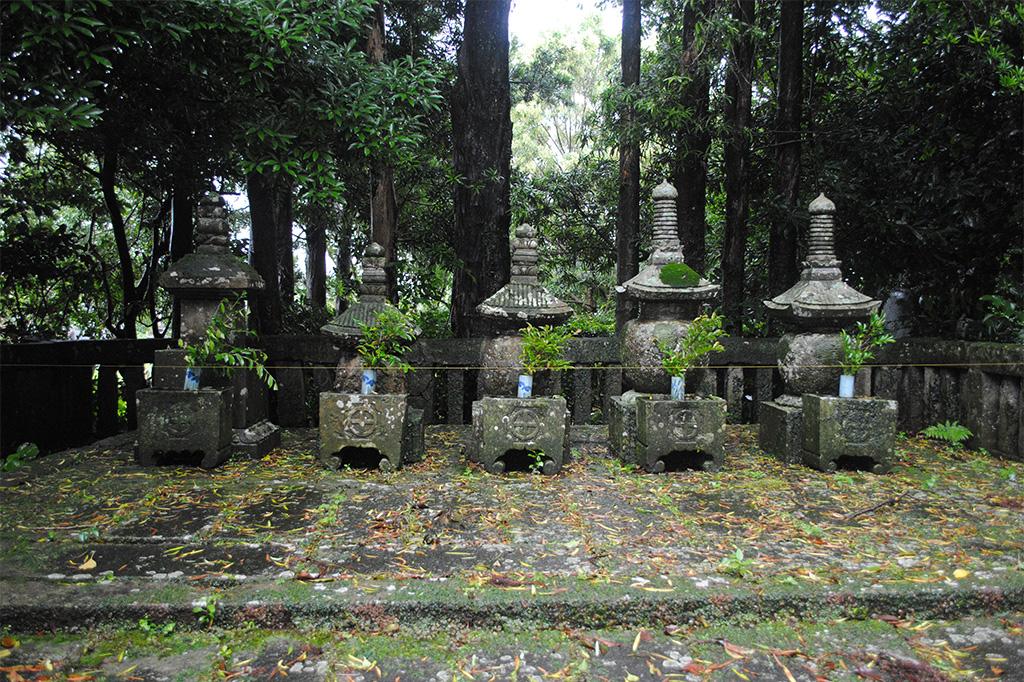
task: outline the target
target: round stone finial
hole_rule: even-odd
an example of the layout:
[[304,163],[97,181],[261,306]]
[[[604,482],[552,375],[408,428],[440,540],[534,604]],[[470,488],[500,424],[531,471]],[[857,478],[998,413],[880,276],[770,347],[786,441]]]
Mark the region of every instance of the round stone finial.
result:
[[520,225],[516,228],[515,235],[517,238],[528,239],[536,237],[537,233],[536,229],[530,225],[525,223]]
[[665,179],[653,190],[653,197],[655,200],[662,199],[674,199],[678,197],[678,193],[675,187]]
[[824,195],[824,193],[820,193],[817,198],[810,203],[808,209],[811,214],[830,213],[835,213],[836,209],[835,204]]
[[383,246],[376,242],[371,242],[366,248],[364,255],[374,257],[379,257],[384,255],[384,250]]

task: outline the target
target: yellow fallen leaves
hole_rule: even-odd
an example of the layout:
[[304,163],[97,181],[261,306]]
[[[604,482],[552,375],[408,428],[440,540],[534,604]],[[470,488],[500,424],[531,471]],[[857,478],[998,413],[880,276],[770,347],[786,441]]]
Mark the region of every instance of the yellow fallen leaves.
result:
[[970,576],[970,571],[961,568],[957,568],[953,573],[954,577],[959,580],[960,579],[964,579]]
[[84,561],[78,567],[79,570],[90,571],[96,568],[97,564],[93,557],[95,557],[91,552]]

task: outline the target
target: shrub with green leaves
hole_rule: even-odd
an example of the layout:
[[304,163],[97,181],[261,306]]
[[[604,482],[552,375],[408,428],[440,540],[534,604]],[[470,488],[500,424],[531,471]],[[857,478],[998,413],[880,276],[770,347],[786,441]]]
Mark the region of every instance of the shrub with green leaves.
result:
[[520,362],[525,374],[533,375],[540,371],[547,370],[558,371],[567,369],[571,366],[564,356],[567,345],[573,334],[571,330],[564,327],[553,327],[549,325],[544,325],[537,327],[528,324],[522,332],[522,347],[520,355]]
[[962,448],[964,442],[974,435],[971,430],[955,421],[946,421],[925,428],[921,433],[928,438],[944,441],[957,449]]
[[29,461],[38,457],[40,450],[36,444],[26,442],[18,446],[16,450],[5,457],[0,464],[0,471],[5,472],[11,472],[21,467]]
[[418,335],[417,320],[415,314],[401,309],[389,303],[377,313],[372,323],[358,322],[362,334],[355,350],[366,367],[372,369],[390,368],[399,370],[405,373],[412,369],[410,364],[402,359],[409,345]]
[[727,335],[723,328],[723,317],[716,312],[699,316],[693,320],[687,328],[686,333],[673,344],[659,339],[654,341],[662,355],[662,364],[669,376],[682,377],[688,369],[704,363],[711,352],[721,352],[725,349],[719,340]]
[[240,320],[244,319],[244,299],[240,296],[232,299],[222,299],[206,330],[205,338],[197,344],[189,344],[179,338],[179,345],[185,352],[185,359],[188,366],[194,368],[211,367],[221,369],[229,374],[236,369],[248,369],[254,371],[259,379],[267,384],[270,389],[276,390],[277,386],[275,379],[265,367],[267,356],[262,349],[234,345],[237,339],[255,337],[255,332],[247,329],[240,325]]
[[840,364],[844,375],[854,375],[867,363],[875,358],[875,349],[894,342],[894,337],[885,331],[885,317],[876,312],[871,314],[867,322],[857,322],[854,333],[850,334],[844,330],[840,331],[841,347],[841,355]]

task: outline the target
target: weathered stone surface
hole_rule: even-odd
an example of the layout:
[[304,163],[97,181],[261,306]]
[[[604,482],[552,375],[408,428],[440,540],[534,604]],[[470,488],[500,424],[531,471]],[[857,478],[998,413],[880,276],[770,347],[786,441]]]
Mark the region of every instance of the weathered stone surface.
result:
[[637,442],[636,455],[637,464],[653,474],[665,471],[669,458],[687,453],[701,457],[700,466],[707,471],[718,471],[724,463],[724,434],[727,406],[723,399],[716,397],[704,397],[672,401],[667,395],[639,395],[636,401]]
[[551,475],[560,471],[567,455],[569,435],[569,416],[565,399],[559,395],[554,397],[522,399],[512,398],[486,397],[473,403],[473,419],[474,441],[471,459],[479,462],[491,473],[502,473],[507,469],[507,457],[529,453],[543,453],[543,473]]
[[[491,396],[498,397],[514,397],[517,393],[518,377],[523,371],[520,358],[522,347],[522,336],[507,335],[483,340],[480,366],[487,368],[478,372],[477,397]],[[532,396],[543,397],[557,395],[562,391],[561,372],[541,371],[534,376]]]
[[[362,395],[355,393],[322,392],[320,396],[319,459],[327,467],[337,469],[346,463],[345,459],[354,450],[375,449],[380,455],[379,468],[386,471],[399,469],[404,461],[417,461],[422,458],[423,432],[422,410],[410,410],[406,394],[378,394]],[[410,448],[420,448],[414,453]]]
[[376,316],[386,305],[386,281],[384,247],[372,241],[365,249],[361,263],[362,269],[362,279],[358,288],[358,298],[356,302],[349,305],[337,316],[320,329],[323,333],[350,347],[354,345],[362,335],[360,324],[371,324],[375,322]]
[[144,389],[136,392],[139,409],[138,443],[136,449],[136,460],[145,467],[158,464],[163,456],[184,453],[202,453],[201,467],[212,468],[226,461],[231,453],[231,433],[232,397],[230,389],[201,389],[196,391]]
[[803,398],[803,457],[806,464],[820,470],[831,472],[842,466],[865,468],[879,474],[888,472],[893,463],[896,431],[897,403],[890,400],[870,398],[844,398],[806,394]]
[[267,420],[262,420],[244,428],[237,428],[233,430],[232,445],[233,452],[248,458],[259,459],[281,444],[281,435],[280,428]]
[[774,401],[761,403],[759,414],[760,424],[758,436],[759,447],[767,453],[785,463],[794,464],[803,462],[803,408]]
[[638,394],[633,391],[628,391],[622,395],[611,397],[609,401],[608,423],[609,439],[609,446],[613,453],[621,459],[630,463],[636,463],[636,398]]
[[[341,359],[335,371],[334,388],[337,392],[350,393],[361,393],[362,373],[365,366],[361,358],[356,356]],[[405,373],[396,369],[378,369],[376,391],[380,394],[397,394],[406,393],[407,382]]]
[[828,394],[837,392],[841,371],[838,366],[841,355],[841,345],[839,335],[835,333],[804,333],[786,334],[779,340],[778,367],[785,383],[785,390],[787,394],[798,396],[805,393]]
[[[633,390],[646,393],[669,393],[670,379],[661,364],[662,356],[656,345],[657,340],[672,344],[686,334],[692,319],[699,313],[696,305],[690,306],[673,305],[661,303],[663,318],[651,319],[645,317],[643,311],[651,307],[646,304],[642,306],[641,317],[627,321],[624,327],[621,348],[621,359],[627,385]],[[696,387],[702,385],[709,370],[695,369],[687,372],[686,381],[688,386]]]

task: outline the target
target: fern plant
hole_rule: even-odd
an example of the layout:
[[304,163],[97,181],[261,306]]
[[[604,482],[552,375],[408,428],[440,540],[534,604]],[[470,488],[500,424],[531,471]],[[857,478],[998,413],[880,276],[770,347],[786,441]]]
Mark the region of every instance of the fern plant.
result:
[[358,322],[361,335],[356,351],[366,368],[373,369],[390,368],[399,370],[405,373],[411,370],[411,365],[402,358],[410,342],[414,340],[418,332],[416,316],[412,313],[404,311],[389,303],[375,315],[373,323]]
[[949,444],[955,449],[961,449],[965,441],[973,436],[971,430],[955,421],[946,421],[925,428],[921,433],[928,438],[943,441]]
[[840,331],[841,349],[841,355],[840,364],[844,375],[855,375],[867,363],[875,358],[875,349],[894,342],[894,337],[885,332],[885,317],[876,312],[871,314],[867,322],[858,322],[855,326],[854,334],[850,334],[845,330]]
[[682,377],[688,369],[702,364],[710,353],[725,351],[720,339],[727,335],[723,328],[723,318],[716,312],[709,315],[701,315],[694,319],[687,329],[685,335],[679,338],[675,344],[660,340],[654,341],[662,355],[662,365],[670,377]]
[[179,338],[179,345],[185,352],[185,359],[188,367],[193,368],[211,367],[221,369],[229,374],[237,369],[246,369],[254,371],[259,379],[273,390],[277,390],[277,383],[265,366],[267,355],[263,350],[254,347],[236,346],[233,341],[243,338],[255,338],[255,333],[239,325],[238,321],[244,317],[244,299],[240,296],[233,298],[226,298],[221,300],[217,310],[210,320],[203,340],[196,344],[189,344]]
[[543,325],[538,327],[528,324],[522,333],[522,346],[520,356],[520,363],[527,375],[533,375],[540,371],[546,370],[559,371],[570,368],[571,364],[564,357],[566,348],[573,335],[572,330],[564,327],[553,327],[549,325]]

